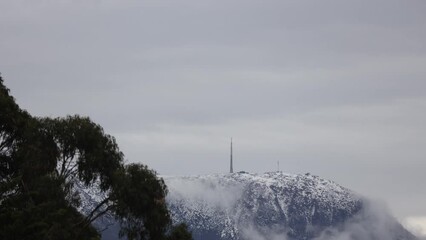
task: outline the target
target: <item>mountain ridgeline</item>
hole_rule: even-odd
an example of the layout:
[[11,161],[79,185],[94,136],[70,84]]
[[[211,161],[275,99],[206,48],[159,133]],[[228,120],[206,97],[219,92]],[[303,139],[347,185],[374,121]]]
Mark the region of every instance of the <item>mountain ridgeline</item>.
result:
[[[310,174],[298,175],[292,175],[279,172],[273,172],[262,174],[253,174],[241,172],[230,174],[221,174],[198,176],[163,176],[169,190],[166,200],[174,222],[186,222],[193,234],[194,240],[276,240],[280,239],[291,240],[359,239],[366,240],[411,240],[416,238],[406,230],[389,214],[380,205],[375,204],[355,193],[332,182]],[[103,239],[114,239],[114,225],[103,235]],[[98,227],[105,226],[100,221]],[[108,222],[108,217],[101,221]]]

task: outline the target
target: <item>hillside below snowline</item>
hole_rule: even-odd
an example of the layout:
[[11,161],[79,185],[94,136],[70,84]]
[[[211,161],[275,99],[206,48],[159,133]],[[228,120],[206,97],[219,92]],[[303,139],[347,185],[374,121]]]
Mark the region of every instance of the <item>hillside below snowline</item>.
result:
[[[279,172],[270,172],[262,174],[254,174],[243,172],[228,174],[218,174],[195,176],[163,176],[169,190],[167,201],[174,223],[186,222],[193,233],[194,240],[276,240],[280,239],[291,240],[331,240],[411,240],[416,238],[399,224],[382,206],[372,203],[361,196],[333,182],[310,174],[296,175]],[[82,189],[83,208],[79,210],[85,212],[101,198],[91,189]],[[102,233],[103,240],[118,239],[117,223]],[[99,228],[103,228],[106,223],[110,225],[114,220],[111,215],[107,215],[94,224]]]

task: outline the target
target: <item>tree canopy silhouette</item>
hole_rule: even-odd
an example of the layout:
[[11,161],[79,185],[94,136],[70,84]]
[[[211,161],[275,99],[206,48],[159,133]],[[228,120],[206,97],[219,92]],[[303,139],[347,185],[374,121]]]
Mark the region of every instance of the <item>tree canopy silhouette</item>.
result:
[[[90,224],[107,212],[114,214],[121,225],[120,236],[125,236],[129,239],[178,240],[188,240],[192,238],[185,224],[173,225],[165,202],[167,188],[163,180],[157,177],[156,172],[141,164],[124,165],[123,156],[114,137],[106,134],[101,126],[93,122],[87,117],[82,117],[77,115],[57,118],[38,118],[19,108],[0,76],[0,239],[99,239],[101,234]],[[88,187],[95,187],[107,194],[105,198],[85,216],[76,210],[80,203],[79,193],[75,183],[83,184]]]

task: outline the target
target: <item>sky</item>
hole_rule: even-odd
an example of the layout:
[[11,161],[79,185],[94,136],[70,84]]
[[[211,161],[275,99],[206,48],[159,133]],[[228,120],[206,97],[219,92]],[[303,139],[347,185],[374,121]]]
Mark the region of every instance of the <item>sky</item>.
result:
[[229,152],[230,138],[234,138],[234,170],[260,173],[277,170],[277,161],[281,171],[292,173],[310,173],[329,179],[368,197],[383,200],[397,218],[415,224],[423,222],[426,216],[426,146],[426,0],[359,0],[355,1],[255,0],[183,0],[179,1],[45,0],[0,0],[0,71],[7,86],[21,107],[34,115],[55,117],[76,114],[87,116],[104,127],[107,133],[115,136],[127,162],[142,162],[163,175],[190,175],[229,172]]

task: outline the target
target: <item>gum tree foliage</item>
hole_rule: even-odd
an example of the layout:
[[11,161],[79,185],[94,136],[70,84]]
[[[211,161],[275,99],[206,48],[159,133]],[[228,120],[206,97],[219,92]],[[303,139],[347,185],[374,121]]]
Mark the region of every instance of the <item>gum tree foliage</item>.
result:
[[[161,222],[170,223],[170,218],[165,203],[165,196],[167,192],[167,188],[162,179],[158,179],[153,171],[144,166],[133,164],[127,166],[117,175],[118,183],[112,190],[111,197],[116,200],[116,214],[120,216],[120,220],[123,227],[120,234],[129,236],[131,238],[137,238],[148,239],[142,236],[151,236],[152,239],[163,239],[162,234],[166,231],[167,224],[155,224]],[[151,206],[157,206],[154,208]]]
[[[103,131],[102,127],[91,121],[88,117],[72,116],[61,118],[35,118],[18,106],[0,77],[0,239],[100,239],[100,234],[90,225],[94,220],[108,212],[114,214],[121,224],[120,236],[125,236],[129,239],[182,240],[193,239],[185,224],[173,226],[165,202],[167,188],[162,179],[158,178],[155,172],[140,164],[124,165],[123,157],[114,138]],[[77,182],[90,187],[97,187],[106,194],[106,198],[88,214],[84,216],[76,210],[80,203],[78,189],[74,187]]]

